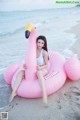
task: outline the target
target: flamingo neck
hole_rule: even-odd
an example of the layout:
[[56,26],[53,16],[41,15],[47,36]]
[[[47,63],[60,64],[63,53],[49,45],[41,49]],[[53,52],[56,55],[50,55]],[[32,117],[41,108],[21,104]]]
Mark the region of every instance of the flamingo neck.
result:
[[34,72],[35,74],[37,64],[36,59],[36,39],[38,35],[37,36],[37,31],[35,30],[32,32],[31,33],[29,39],[28,49],[26,55],[26,64],[27,68],[26,73],[26,78],[30,78],[30,76],[34,76]]

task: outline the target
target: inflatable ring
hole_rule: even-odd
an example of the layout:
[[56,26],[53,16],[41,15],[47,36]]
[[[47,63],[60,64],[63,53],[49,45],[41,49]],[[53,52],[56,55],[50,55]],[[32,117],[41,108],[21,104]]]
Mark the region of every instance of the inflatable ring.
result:
[[[25,72],[26,77],[21,82],[17,90],[17,95],[22,97],[29,98],[35,98],[42,97],[42,92],[40,86],[39,81],[36,75],[36,39],[38,35],[37,36],[37,32],[34,26],[33,26],[29,24],[26,28],[25,33],[26,38],[30,37],[29,38],[29,42],[28,49],[26,55],[25,61],[26,61],[27,68]],[[66,80],[66,74],[64,69],[65,59],[63,56],[58,53],[54,52],[49,52],[49,66],[47,67],[48,73],[45,77],[46,89],[47,95],[49,95],[55,92],[61,88],[64,84]],[[22,70],[24,69],[20,66],[22,66],[23,62],[21,63],[20,63],[16,65],[13,64],[8,66],[5,71],[4,73],[4,77],[7,83],[10,84],[11,84],[12,88],[13,88],[16,78],[17,74]]]

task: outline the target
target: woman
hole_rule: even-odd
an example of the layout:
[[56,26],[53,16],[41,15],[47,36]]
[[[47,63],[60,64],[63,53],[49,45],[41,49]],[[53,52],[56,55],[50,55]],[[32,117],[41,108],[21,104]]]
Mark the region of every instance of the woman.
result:
[[46,89],[44,76],[49,72],[46,70],[46,68],[48,65],[48,52],[47,45],[47,41],[45,37],[46,36],[39,36],[37,39],[36,44],[37,42],[37,75],[40,82],[41,90],[42,88],[43,98],[43,103],[47,104],[47,98]]
[[[48,56],[47,41],[45,36],[38,36],[37,41],[36,39],[37,50],[36,48],[36,53],[37,57],[36,55],[37,61],[37,76],[39,80],[42,91],[43,97],[43,103],[47,104],[47,97],[46,90],[45,81],[44,77],[48,72],[46,69],[48,65],[48,61],[49,57]],[[24,70],[22,71],[21,72],[17,77],[13,90],[12,94],[10,98],[10,100],[11,102],[16,94],[16,91],[22,79],[22,76],[24,79],[25,75],[25,71]],[[27,67],[25,64],[23,65],[24,69],[27,69]]]

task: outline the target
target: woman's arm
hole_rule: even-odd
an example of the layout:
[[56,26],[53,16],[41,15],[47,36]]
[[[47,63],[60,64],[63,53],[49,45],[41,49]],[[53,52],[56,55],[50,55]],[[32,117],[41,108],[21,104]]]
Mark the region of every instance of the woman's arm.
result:
[[27,68],[26,64],[23,64],[23,68],[26,69],[27,69]]

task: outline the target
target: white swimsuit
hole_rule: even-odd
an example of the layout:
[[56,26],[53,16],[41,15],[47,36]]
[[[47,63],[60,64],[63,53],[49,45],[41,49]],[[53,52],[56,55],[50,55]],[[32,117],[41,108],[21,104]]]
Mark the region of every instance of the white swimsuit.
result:
[[[43,56],[43,53],[44,49],[42,49],[38,58],[37,59],[37,65],[44,65],[45,63]],[[48,74],[48,70],[45,68],[41,69],[44,71],[45,75]],[[48,65],[49,67],[49,64]]]
[[38,58],[37,59],[37,65],[44,65],[45,61],[44,63],[43,53],[44,49],[42,49]]

